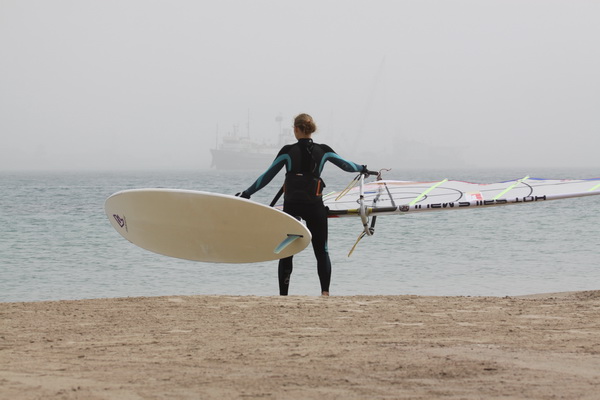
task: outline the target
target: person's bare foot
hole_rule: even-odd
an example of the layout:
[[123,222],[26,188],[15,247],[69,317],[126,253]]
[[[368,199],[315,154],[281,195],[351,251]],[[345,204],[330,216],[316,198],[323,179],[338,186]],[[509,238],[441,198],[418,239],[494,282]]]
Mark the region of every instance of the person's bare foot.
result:
[[329,296],[329,292],[327,291],[322,291],[322,296]]

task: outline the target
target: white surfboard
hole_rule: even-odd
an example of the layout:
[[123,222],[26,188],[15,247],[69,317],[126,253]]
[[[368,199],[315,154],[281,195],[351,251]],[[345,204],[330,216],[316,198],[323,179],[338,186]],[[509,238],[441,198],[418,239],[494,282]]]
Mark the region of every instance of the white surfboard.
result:
[[310,231],[300,222],[282,211],[243,198],[227,195],[195,191],[168,189],[134,189],[116,193],[108,198],[105,203],[105,211],[112,225],[121,235],[134,244],[152,252],[177,258],[199,261],[221,263],[247,263],[267,261],[288,257],[301,251],[310,243],[311,237]]

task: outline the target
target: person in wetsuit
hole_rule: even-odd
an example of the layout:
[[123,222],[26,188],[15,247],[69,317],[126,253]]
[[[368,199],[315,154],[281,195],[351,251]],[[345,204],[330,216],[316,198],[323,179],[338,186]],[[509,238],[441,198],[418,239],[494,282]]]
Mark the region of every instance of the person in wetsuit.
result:
[[[312,235],[312,245],[317,261],[317,268],[321,287],[322,295],[329,296],[331,273],[331,264],[327,246],[328,233],[327,210],[322,201],[322,192],[325,185],[321,177],[324,165],[328,161],[348,172],[367,172],[366,166],[345,160],[337,154],[327,145],[314,143],[311,138],[317,127],[309,114],[299,114],[294,121],[294,133],[298,143],[284,146],[279,152],[271,166],[248,189],[236,195],[248,198],[256,192],[266,186],[278,173],[285,165],[286,175],[284,183],[284,206],[283,211],[295,217],[304,219]],[[288,295],[289,282],[293,267],[293,256],[279,260],[278,272],[280,295]]]

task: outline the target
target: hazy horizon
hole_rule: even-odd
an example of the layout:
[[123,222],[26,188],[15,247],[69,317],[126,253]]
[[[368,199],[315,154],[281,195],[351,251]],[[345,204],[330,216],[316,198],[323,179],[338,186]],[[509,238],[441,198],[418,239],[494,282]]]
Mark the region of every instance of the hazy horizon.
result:
[[290,129],[294,115],[305,112],[313,116],[319,128],[314,141],[327,143],[343,156],[374,168],[437,168],[554,167],[600,167],[597,151],[600,141],[600,1],[440,1],[308,1],[292,4],[270,0],[178,1],[32,1],[2,0],[0,4],[0,133],[0,171],[37,170],[117,170],[208,169],[217,139],[236,130],[257,140],[276,143],[280,128]]

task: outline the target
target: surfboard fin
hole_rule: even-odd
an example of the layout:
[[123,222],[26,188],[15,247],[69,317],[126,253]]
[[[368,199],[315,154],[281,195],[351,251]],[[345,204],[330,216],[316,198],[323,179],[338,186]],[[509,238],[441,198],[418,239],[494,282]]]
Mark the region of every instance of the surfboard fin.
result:
[[303,235],[293,234],[288,234],[286,239],[285,239],[275,248],[274,253],[274,254],[278,254],[297,239],[303,237]]

